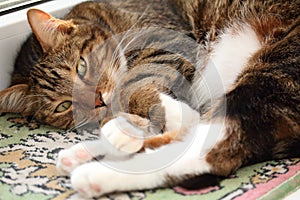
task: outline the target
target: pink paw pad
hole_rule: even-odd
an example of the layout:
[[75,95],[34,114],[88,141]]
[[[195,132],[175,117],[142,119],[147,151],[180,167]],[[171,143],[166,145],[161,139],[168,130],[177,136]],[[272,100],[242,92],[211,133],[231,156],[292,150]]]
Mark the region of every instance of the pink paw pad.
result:
[[78,192],[84,195],[86,195],[86,191],[85,190],[80,188],[79,190],[78,188]]
[[95,184],[91,184],[93,183],[89,184],[89,187],[96,192],[99,193],[101,192],[101,187],[99,185]]
[[62,162],[63,165],[68,167],[72,167],[72,161],[71,163],[70,159],[66,158],[62,158],[61,162]]
[[84,160],[88,160],[92,159],[92,157],[89,152],[84,149],[79,149],[76,151],[76,155],[79,159]]

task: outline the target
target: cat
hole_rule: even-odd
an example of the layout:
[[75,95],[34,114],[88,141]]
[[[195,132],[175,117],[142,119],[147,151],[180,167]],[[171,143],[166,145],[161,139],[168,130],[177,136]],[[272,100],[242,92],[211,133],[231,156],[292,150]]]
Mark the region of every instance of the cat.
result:
[[[60,172],[71,176],[72,187],[84,197],[94,197],[113,192],[155,188],[176,185],[207,173],[219,176],[228,176],[242,166],[271,159],[279,159],[299,156],[300,131],[299,40],[299,14],[300,9],[299,2],[234,0],[230,1],[219,0],[215,1],[193,0],[189,1],[178,1],[174,9],[178,17],[175,21],[192,26],[184,30],[191,29],[199,45],[195,47],[182,37],[171,42],[179,42],[178,48],[186,48],[179,40],[185,40],[195,51],[197,63],[191,79],[187,78],[189,84],[180,84],[179,88],[189,91],[177,99],[172,97],[172,89],[169,94],[159,93],[160,103],[165,110],[165,121],[164,126],[169,127],[162,134],[141,140],[136,139],[133,135],[142,135],[150,129],[143,129],[140,125],[148,124],[150,120],[126,113],[119,115],[103,124],[99,140],[80,143],[59,153],[57,167]],[[91,19],[88,13],[97,13],[92,8],[110,13],[116,8],[112,3],[89,3],[77,5],[71,12],[85,19]],[[130,14],[119,10],[108,17],[107,23],[102,26],[112,23],[110,20],[118,18],[117,22],[122,24],[128,15],[137,22]],[[30,21],[40,17],[51,22],[58,22],[47,14],[33,9],[28,13]],[[68,22],[58,20],[59,24],[55,26],[64,31],[64,36],[70,34],[64,26]],[[18,95],[16,85],[1,94],[9,92],[22,99],[24,92]],[[75,55],[68,54],[64,57],[56,51],[57,60]],[[145,58],[142,53],[137,56],[131,54],[125,58]],[[7,103],[1,110],[15,112]],[[161,125],[155,125],[152,132],[161,132]],[[149,145],[153,138],[156,144],[163,140],[162,145]],[[49,48],[49,43],[42,43],[43,50]],[[147,147],[156,147],[153,153],[148,151]],[[178,31],[177,25],[166,27]],[[85,63],[82,59],[79,63],[85,69]],[[16,103],[20,103],[19,98],[11,98]],[[146,84],[146,90],[154,86]],[[136,63],[128,61],[129,67]],[[135,7],[142,10],[143,4]],[[142,48],[134,53],[144,52]],[[70,105],[62,105],[62,110]],[[101,155],[98,161],[92,160]],[[79,15],[77,9],[85,14]],[[99,4],[104,9],[97,9]],[[153,34],[160,30],[154,29]],[[168,34],[162,35],[168,39]],[[120,18],[119,13],[125,14]],[[123,133],[130,132],[131,136]],[[30,22],[34,32],[34,25]],[[132,24],[125,28],[132,28]],[[165,6],[174,6],[170,3]],[[198,123],[199,113],[201,119]],[[24,111],[20,108],[17,112]],[[117,2],[115,6],[121,6]],[[161,56],[157,52],[155,56]],[[161,22],[157,20],[154,24]]]
[[[152,171],[143,162],[142,157],[148,155],[144,153],[139,153],[119,163],[110,157],[113,153],[97,148],[99,140],[76,145],[60,154],[58,168],[71,172],[71,180],[73,187],[83,195],[88,197],[97,196],[112,192],[145,189],[176,185],[182,181],[208,173],[220,176],[228,176],[242,166],[267,160],[291,157],[299,157],[300,112],[299,61],[299,2],[247,1],[199,1],[188,3],[182,2],[183,17],[193,25],[195,38],[202,46],[198,53],[199,58],[191,92],[197,94],[190,99],[189,105],[202,114],[200,123],[188,130],[181,142],[173,142],[166,147],[174,150],[179,149],[183,150],[180,144],[186,142],[191,145],[171,164]],[[92,151],[96,155],[105,155],[104,161],[85,163],[93,157],[87,153]],[[155,162],[167,159],[169,154],[163,154],[149,161]],[[162,153],[165,147],[155,150]],[[140,168],[145,169],[144,173],[138,173]],[[207,136],[213,139],[208,141]],[[132,170],[126,166],[131,166]]]
[[[136,28],[155,26],[162,28],[175,30],[183,33],[182,37],[190,31],[190,26],[181,22],[180,16],[176,15],[174,9],[166,4],[165,9],[156,10],[162,5],[156,3],[150,6],[144,5],[144,11],[137,11],[136,7],[137,3],[132,6],[130,1],[123,3],[119,1],[112,1],[108,3],[91,3],[81,4],[82,7],[92,11],[97,9],[102,12],[95,14],[91,13],[88,20],[84,21],[86,13],[81,13],[81,9],[75,9],[66,16],[66,20],[73,20],[74,22],[66,23],[62,20],[57,20],[52,23],[39,27],[45,20],[54,19],[48,14],[35,10],[31,10],[28,15],[34,34],[26,41],[17,58],[15,68],[12,77],[12,86],[1,93],[3,105],[1,111],[17,112],[25,116],[33,116],[40,122],[62,128],[71,128],[88,122],[99,121],[105,122],[110,119],[111,113],[106,112],[106,104],[110,103],[110,95],[116,80],[110,77],[111,73],[120,73],[122,72],[110,72],[111,68],[117,68],[118,66],[109,67],[120,64],[111,62],[115,53],[113,48],[103,50],[103,54],[99,51],[95,52],[100,55],[108,62],[100,64],[108,66],[101,76],[95,76],[97,80],[89,79],[89,83],[80,83],[78,87],[85,87],[83,94],[91,97],[95,96],[95,102],[90,99],[81,99],[81,88],[77,92],[78,101],[85,102],[80,104],[81,108],[75,109],[79,112],[76,116],[82,117],[75,122],[71,107],[75,107],[72,102],[75,78],[68,75],[70,69],[63,65],[71,65],[59,62],[69,56],[70,62],[78,58],[70,58],[77,53],[73,50],[77,47],[80,56],[76,70],[79,78],[84,79],[79,74],[78,70],[87,70],[88,60],[93,57],[86,58],[94,45],[118,45],[108,39],[111,35],[121,33]],[[137,53],[136,49],[131,50],[127,47],[126,57],[131,57],[127,62],[127,67],[131,69],[146,62],[161,62],[165,59],[167,65],[175,68],[180,73],[165,82],[179,81],[183,79],[190,81],[193,76],[194,67],[180,57],[162,50],[151,49],[156,47],[143,41],[147,46],[130,48],[144,48],[143,52]],[[151,83],[144,82],[144,84],[152,85],[148,95],[148,87],[138,89],[126,103],[130,104],[128,109],[131,114],[151,118],[151,127],[159,132],[164,130],[165,123],[164,114],[159,107],[158,87]],[[142,102],[136,99],[141,95],[146,97]],[[98,23],[93,27],[89,26],[94,20]],[[151,59],[157,54],[161,54],[159,59]],[[169,93],[168,88],[162,90],[163,84],[159,90]],[[127,33],[124,37],[129,41],[131,36]],[[171,44],[164,43],[165,48],[171,48]],[[157,43],[161,39],[152,37]],[[115,26],[118,20],[123,22]],[[124,111],[127,105],[123,105],[122,111]],[[110,4],[114,4],[114,9],[112,9]],[[150,16],[156,16],[160,14],[160,18]],[[153,66],[152,73],[156,73]],[[136,72],[134,76],[141,76]],[[125,38],[119,38],[121,42]],[[67,40],[71,44],[65,44]],[[171,66],[172,62],[178,62]],[[108,97],[102,97],[108,93]],[[61,45],[54,46],[59,42]],[[52,31],[57,27],[57,31]],[[106,116],[108,120],[103,120]],[[99,17],[102,21],[98,22]],[[113,20],[109,21],[112,16]],[[20,95],[14,98],[15,95]]]

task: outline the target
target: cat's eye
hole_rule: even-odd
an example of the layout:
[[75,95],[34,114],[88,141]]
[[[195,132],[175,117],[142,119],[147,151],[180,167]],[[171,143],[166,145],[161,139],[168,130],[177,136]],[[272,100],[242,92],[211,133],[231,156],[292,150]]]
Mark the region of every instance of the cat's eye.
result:
[[85,60],[81,57],[77,65],[77,73],[80,78],[84,78],[85,74],[86,76],[87,69],[87,65]]
[[56,107],[55,112],[57,113],[61,113],[67,110],[71,107],[72,103],[71,101],[65,101],[61,103]]

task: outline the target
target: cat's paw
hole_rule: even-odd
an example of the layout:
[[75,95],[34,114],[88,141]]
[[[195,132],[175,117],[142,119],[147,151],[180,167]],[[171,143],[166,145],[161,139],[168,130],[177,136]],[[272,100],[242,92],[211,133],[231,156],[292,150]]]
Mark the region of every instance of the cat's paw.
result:
[[104,194],[117,190],[117,187],[116,189],[118,183],[114,183],[113,173],[115,172],[108,168],[107,168],[100,163],[98,162],[90,162],[92,163],[87,163],[80,166],[73,171],[71,177],[71,183],[74,190],[78,192],[82,197],[89,198],[94,197],[98,197]]
[[58,172],[62,175],[69,175],[75,168],[83,163],[90,161],[92,159],[92,155],[91,154],[88,150],[84,143],[79,143],[75,145],[68,149],[61,150],[58,155],[57,163],[56,165]]
[[101,130],[102,133],[111,144],[117,149],[124,152],[129,153],[134,153],[140,151],[143,146],[144,141],[143,136],[143,131],[129,122],[128,122],[126,118],[125,118],[121,116],[118,117],[113,119],[106,123]]

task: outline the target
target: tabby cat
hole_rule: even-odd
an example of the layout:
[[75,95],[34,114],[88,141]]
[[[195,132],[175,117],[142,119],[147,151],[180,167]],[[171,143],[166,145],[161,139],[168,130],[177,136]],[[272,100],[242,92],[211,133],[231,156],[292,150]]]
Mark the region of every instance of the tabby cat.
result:
[[[101,121],[101,135],[99,140],[80,143],[59,153],[57,167],[61,173],[70,174],[73,188],[86,197],[93,197],[112,192],[145,189],[182,184],[194,188],[199,185],[189,185],[189,180],[200,178],[204,174],[227,176],[242,166],[271,159],[277,159],[300,156],[300,81],[299,70],[300,34],[299,1],[288,1],[218,0],[214,1],[198,0],[172,2],[164,1],[152,1],[151,4],[142,1],[129,1],[89,2],[80,4],[71,10],[64,20],[55,19],[48,14],[38,10],[29,10],[28,15],[30,24],[43,52],[38,62],[30,71],[30,78],[1,92],[0,110],[8,112],[18,112],[24,115],[33,115],[42,122],[61,127],[68,128],[91,121]],[[179,34],[161,31],[169,28]],[[192,29],[193,37],[186,37]],[[156,147],[154,152],[147,150]],[[100,157],[100,161],[93,160]]]
[[[19,98],[15,105],[9,105],[13,110],[9,110],[8,106],[3,106],[5,111],[20,112],[25,116],[32,116],[40,122],[63,128],[71,128],[80,126],[90,122],[100,121],[102,125],[116,115],[121,115],[134,123],[141,120],[143,128],[148,133],[161,133],[170,128],[166,123],[164,111],[160,105],[160,92],[168,93],[175,92],[171,85],[179,86],[181,79],[191,81],[195,67],[173,53],[164,52],[160,46],[164,45],[164,49],[171,49],[173,44],[166,40],[179,40],[178,45],[183,42],[177,37],[182,37],[191,29],[189,25],[183,22],[180,16],[175,14],[175,10],[164,2],[165,8],[161,10],[161,4],[154,4],[150,6],[143,6],[145,11],[136,11],[135,5],[143,3],[112,1],[114,8],[110,5],[105,3],[88,3],[82,4],[67,15],[65,19],[73,22],[66,23],[61,20],[56,20],[46,13],[36,10],[29,10],[28,16],[34,35],[25,42],[17,59],[15,70],[12,77],[12,82],[14,86],[5,91],[3,101],[9,103],[6,99],[16,94],[17,89],[21,97],[24,93],[25,98]],[[162,41],[160,32],[155,35],[133,38],[134,29],[150,26],[180,31],[182,35],[167,35]],[[117,45],[123,45],[122,50],[127,58],[127,66],[123,67],[119,55],[115,58]],[[119,80],[125,67],[130,70],[123,79]],[[86,10],[91,10],[89,20],[85,20]],[[143,40],[141,46],[127,44],[137,42]],[[168,67],[177,69],[172,76]],[[123,88],[118,89],[119,93],[115,92],[117,87],[116,81]],[[156,74],[164,74],[168,74],[158,79]],[[164,63],[165,70],[157,69],[163,65],[158,63]],[[141,85],[139,88],[134,88],[138,80]],[[142,69],[137,70],[133,68],[143,65]],[[101,13],[92,13],[98,9]],[[134,85],[131,80],[137,78]],[[50,18],[55,21],[47,23]],[[160,14],[160,18],[152,17]],[[133,115],[125,115],[124,111]],[[45,27],[39,27],[43,22]],[[151,68],[145,65],[151,63]],[[144,49],[139,53],[138,48]],[[159,87],[158,81],[163,82]],[[110,110],[114,110],[114,116],[112,114]],[[38,64],[33,67],[39,58]],[[142,33],[147,35],[146,30]],[[27,79],[29,72],[31,76]],[[111,16],[113,20],[109,22]],[[159,58],[155,56],[159,54]]]

